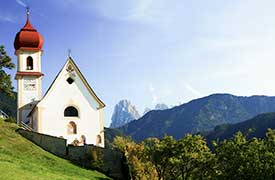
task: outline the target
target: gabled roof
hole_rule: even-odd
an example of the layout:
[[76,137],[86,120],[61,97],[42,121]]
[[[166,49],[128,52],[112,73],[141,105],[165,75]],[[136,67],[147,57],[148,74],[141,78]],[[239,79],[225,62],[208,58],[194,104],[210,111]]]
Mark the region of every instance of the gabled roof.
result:
[[37,107],[37,104],[41,101],[37,101],[37,102],[33,107],[32,109],[27,116],[28,117],[30,117],[33,113],[34,112],[36,107]]
[[64,65],[59,72],[50,86],[44,96],[41,100],[40,103],[49,93],[49,92],[55,83],[60,74],[65,67],[68,63],[72,63],[71,64],[74,68],[82,81],[88,90],[89,92],[95,99],[97,101],[99,105],[98,109],[100,109],[105,107],[105,105],[98,97],[90,86],[89,84],[77,66],[71,57],[69,57]]

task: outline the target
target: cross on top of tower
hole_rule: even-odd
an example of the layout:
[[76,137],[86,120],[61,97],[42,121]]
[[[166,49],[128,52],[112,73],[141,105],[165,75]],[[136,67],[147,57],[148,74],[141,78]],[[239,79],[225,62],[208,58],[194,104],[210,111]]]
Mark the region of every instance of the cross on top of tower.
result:
[[68,49],[68,58],[72,57],[71,56],[71,49]]
[[27,19],[28,18],[29,18],[30,13],[30,9],[28,5],[26,8]]

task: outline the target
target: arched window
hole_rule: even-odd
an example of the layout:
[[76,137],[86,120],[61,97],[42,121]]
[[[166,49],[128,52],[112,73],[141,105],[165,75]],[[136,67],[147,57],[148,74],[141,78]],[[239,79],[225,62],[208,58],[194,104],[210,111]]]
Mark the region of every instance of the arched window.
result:
[[97,135],[96,141],[96,145],[98,145],[102,143],[102,140],[100,135]]
[[83,145],[87,144],[86,143],[86,137],[83,135],[81,135],[80,139],[80,143]]
[[27,70],[33,70],[33,58],[30,56],[28,56],[27,59]]
[[72,121],[68,123],[70,124],[67,125],[67,134],[70,134],[68,135],[73,134],[77,134],[77,128],[76,124]]
[[78,117],[78,111],[75,107],[71,106],[67,107],[64,111],[64,116],[67,117]]

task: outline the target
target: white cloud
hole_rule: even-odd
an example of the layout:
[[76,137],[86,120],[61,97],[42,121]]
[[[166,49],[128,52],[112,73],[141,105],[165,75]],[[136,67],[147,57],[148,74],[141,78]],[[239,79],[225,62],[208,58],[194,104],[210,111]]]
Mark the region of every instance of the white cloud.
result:
[[153,0],[140,0],[142,1],[137,1],[137,2],[133,8],[131,9],[129,9],[127,16],[123,17],[120,18],[123,20],[135,20],[147,18],[150,16],[151,9],[152,11]]
[[151,23],[155,23],[154,25],[166,24],[174,20],[174,15],[176,14],[175,10],[175,6],[177,6],[177,3],[173,2],[172,3],[167,1],[161,0],[118,0],[114,1],[106,0],[93,0],[95,1],[87,0],[82,0],[81,3],[77,0],[65,0],[67,1],[59,0],[50,0],[55,4],[62,8],[70,9],[74,8],[82,11],[86,11],[90,13],[94,13],[99,16],[110,20],[119,21],[135,22],[151,24]]
[[139,1],[133,0],[121,0],[111,1],[105,0],[102,0],[91,3],[90,4],[100,16],[102,16],[108,19],[116,20],[121,21],[143,21],[151,19],[154,12],[154,8],[157,3],[156,0],[137,0]]
[[21,0],[16,0],[17,3],[22,6],[26,8],[28,6],[27,3]]
[[15,21],[14,17],[7,15],[0,15],[0,21],[14,23]]
[[149,90],[151,94],[152,98],[152,105],[154,106],[158,101],[158,97],[155,91],[155,89],[152,84],[153,83],[149,83]]
[[187,84],[186,83],[185,88],[188,90],[194,95],[198,97],[204,96],[201,94],[203,93],[201,93],[190,85],[191,84]]

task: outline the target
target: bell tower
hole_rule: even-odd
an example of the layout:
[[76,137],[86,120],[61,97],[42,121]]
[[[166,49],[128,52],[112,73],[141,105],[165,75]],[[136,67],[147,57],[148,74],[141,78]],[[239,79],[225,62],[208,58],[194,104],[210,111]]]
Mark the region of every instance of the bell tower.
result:
[[42,98],[42,79],[43,75],[41,69],[41,59],[43,42],[43,38],[35,28],[31,25],[30,20],[30,13],[28,7],[26,12],[27,18],[26,22],[24,26],[16,35],[14,42],[15,54],[17,57],[17,72],[15,78],[17,81],[17,123],[19,124],[22,122],[29,125],[29,120],[27,117],[30,112],[34,107],[38,101]]

